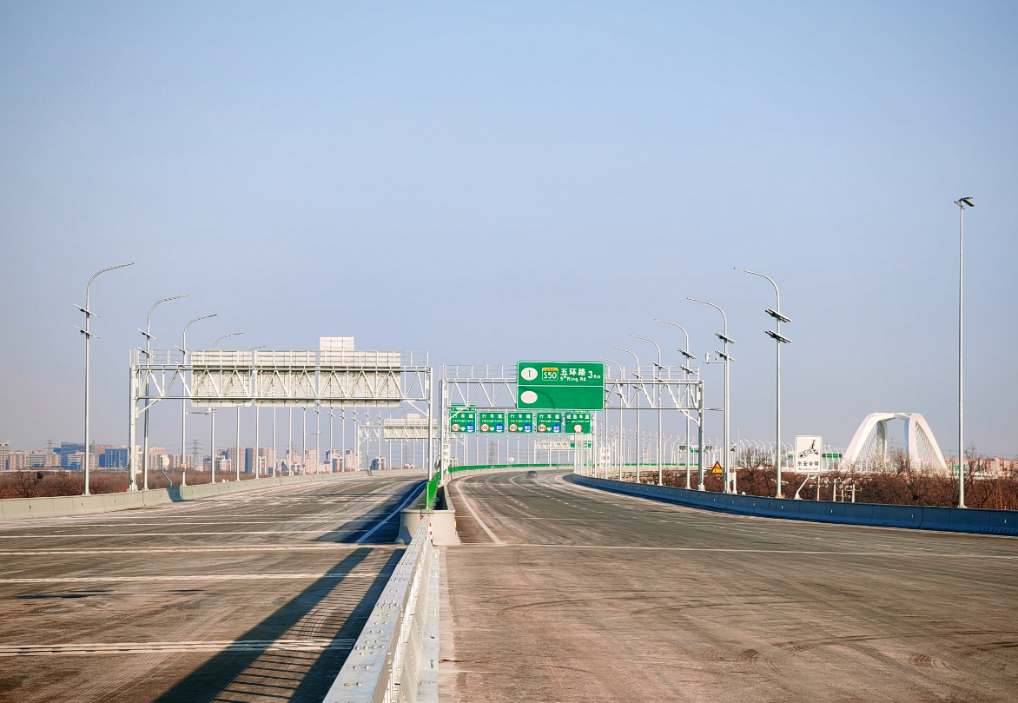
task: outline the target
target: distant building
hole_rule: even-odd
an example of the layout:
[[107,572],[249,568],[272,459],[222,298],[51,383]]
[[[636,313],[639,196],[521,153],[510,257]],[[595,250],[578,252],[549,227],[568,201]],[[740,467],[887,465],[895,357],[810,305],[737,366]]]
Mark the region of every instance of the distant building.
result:
[[82,470],[82,456],[84,452],[84,443],[62,442],[57,452],[60,456],[60,467],[69,470]]
[[121,468],[126,469],[128,466],[129,452],[129,448],[125,447],[118,447],[116,448],[107,448],[100,457],[99,466],[103,468]]
[[22,451],[14,451],[9,453],[7,460],[7,464],[8,470],[15,471],[25,470],[27,467],[28,452]]
[[8,461],[10,453],[10,442],[2,442],[0,445],[0,470],[7,470],[8,466]]
[[28,453],[27,463],[30,468],[54,468],[59,467],[59,457],[56,453],[48,452],[44,450],[33,450]]
[[386,466],[386,461],[385,457],[375,457],[371,462],[371,470],[385,470]]

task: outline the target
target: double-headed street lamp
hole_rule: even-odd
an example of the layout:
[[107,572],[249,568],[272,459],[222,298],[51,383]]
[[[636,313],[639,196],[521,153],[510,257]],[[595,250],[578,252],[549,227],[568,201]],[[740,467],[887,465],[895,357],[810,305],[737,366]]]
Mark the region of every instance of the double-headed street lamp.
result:
[[960,207],[959,269],[959,402],[958,421],[959,433],[958,508],[965,508],[964,495],[964,414],[963,375],[964,313],[963,299],[964,289],[964,267],[963,263],[964,247],[964,214],[966,206],[974,207],[973,197],[963,197],[954,203]]
[[100,270],[91,277],[86,288],[85,307],[75,306],[85,314],[85,328],[77,328],[85,337],[85,371],[84,394],[84,446],[82,454],[82,462],[84,470],[84,495],[90,495],[89,485],[91,454],[90,443],[91,439],[90,430],[90,340],[93,335],[90,331],[90,318],[97,315],[90,310],[90,289],[94,280],[103,273],[133,265],[133,262]]
[[[620,404],[619,408],[620,416],[619,428],[617,438],[617,457],[619,461],[619,480],[623,480],[623,438],[623,404],[622,385],[624,382],[624,373],[622,365],[617,361],[603,357],[599,357],[601,360],[615,364],[619,370],[620,385],[619,386]],[[605,431],[608,432],[607,409],[606,414]]]
[[782,322],[791,323],[790,319],[780,313],[780,293],[776,282],[768,276],[737,267],[736,270],[767,279],[775,289],[776,295],[776,309],[768,309],[764,312],[776,319],[776,331],[765,331],[765,333],[776,341],[776,440],[775,457],[776,479],[776,498],[783,498],[782,485],[781,466],[782,462],[781,437],[781,345],[792,341],[780,334],[780,326]]
[[[186,470],[186,419],[187,389],[182,370],[181,374],[182,394],[182,415],[181,428],[182,466]],[[185,325],[182,337],[182,366],[187,366],[187,354],[186,337],[188,328],[196,322],[218,316],[215,314],[210,314],[192,320]]]
[[[158,300],[148,311],[146,330],[139,330],[145,338],[146,346],[145,350],[146,362],[150,362],[151,356],[151,340],[156,339],[151,333],[151,322],[152,314],[156,307],[162,303],[187,297],[187,295],[180,295]],[[143,490],[148,490],[149,452],[149,424],[150,407],[144,409],[143,464]],[[130,490],[136,490],[135,471],[132,456],[129,461],[131,471]],[[151,372],[146,370],[146,399],[151,393]],[[184,448],[182,448],[181,457],[182,462],[184,455]],[[135,408],[131,408],[132,412],[135,412]]]
[[[686,490],[690,489],[690,470],[689,465],[690,457],[689,434],[689,417],[687,411],[684,411],[686,436],[685,434],[686,462]],[[696,357],[688,352],[689,341],[688,337],[688,333],[683,326],[673,322],[655,319],[655,321],[674,326],[683,331],[685,338],[685,348],[678,350],[685,358],[687,364]],[[699,485],[698,490],[703,490],[703,472],[702,461],[700,461],[699,474]],[[685,379],[688,380],[689,374],[693,372],[686,364],[679,367],[683,370]],[[686,387],[686,396],[688,400],[688,384]]]
[[[723,343],[724,352],[716,351],[715,353],[724,363],[724,401],[723,405],[724,427],[724,444],[722,452],[724,460],[723,466],[725,485],[725,493],[735,492],[736,486],[730,468],[730,420],[729,397],[729,362],[735,360],[729,356],[729,345],[736,342],[728,337],[727,318],[723,310],[715,304],[706,301],[690,298],[686,298],[690,301],[708,305],[718,310],[723,315],[723,333],[714,333]],[[707,363],[712,363],[709,359],[709,351],[706,356]]]
[[[658,421],[657,446],[658,486],[663,486],[662,449],[662,414],[660,405],[661,395],[661,391],[659,387],[654,389],[658,407],[657,412]],[[662,368],[661,348],[654,340],[636,335],[629,335],[635,338],[650,342],[654,345],[657,351],[657,362],[655,366],[655,378],[659,375]]]

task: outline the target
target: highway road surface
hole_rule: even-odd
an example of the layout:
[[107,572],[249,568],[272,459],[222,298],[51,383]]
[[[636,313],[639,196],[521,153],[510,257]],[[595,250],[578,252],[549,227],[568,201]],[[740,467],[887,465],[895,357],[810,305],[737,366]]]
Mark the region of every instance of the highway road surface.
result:
[[399,506],[423,485],[412,477],[380,477],[376,476],[291,485],[204,500],[101,515],[0,522],[0,702],[27,703],[39,701],[161,703],[322,701],[403,549],[391,544],[397,534]]
[[707,701],[711,703],[860,701],[1018,701],[1018,542],[1015,538],[834,525],[724,515],[600,491],[569,483],[564,474],[542,472],[537,479],[518,473],[472,476],[451,483],[462,545],[442,548],[445,601],[439,690],[442,700],[474,703],[536,701]]

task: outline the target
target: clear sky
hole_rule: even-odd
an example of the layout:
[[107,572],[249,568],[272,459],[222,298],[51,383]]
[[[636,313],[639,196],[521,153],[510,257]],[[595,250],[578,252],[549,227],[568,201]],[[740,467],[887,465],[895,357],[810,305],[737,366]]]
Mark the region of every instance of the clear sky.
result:
[[[127,357],[152,302],[165,296],[189,294],[156,310],[157,347],[177,345],[185,321],[214,311],[219,317],[193,326],[188,346],[208,346],[219,335],[243,330],[242,345],[314,350],[320,335],[355,335],[359,349],[426,349],[435,363],[512,363],[521,358],[623,358],[611,346],[630,346],[651,361],[652,347],[628,335],[654,337],[674,364],[680,335],[652,318],[686,324],[695,354],[717,349],[720,315],[685,298],[701,297],[725,307],[733,339],[732,432],[765,440],[773,436],[773,342],[764,335],[774,294],[766,281],[733,271],[736,266],[762,271],[779,281],[792,345],[784,351],[785,435],[818,433],[842,447],[870,411],[923,412],[945,452],[957,446],[958,197],[976,198],[967,218],[967,434],[983,452],[1018,455],[1018,285],[1018,6],[1011,2],[661,3],[632,2],[226,3],[4,2],[0,12],[0,437],[23,449],[82,437],[83,343],[78,333],[86,281],[100,268],[133,260],[134,267],[104,275],[94,284],[94,438],[103,444],[127,442]],[[176,416],[168,412],[155,429],[155,441],[175,450]],[[702,367],[712,403],[720,397],[720,366]]]

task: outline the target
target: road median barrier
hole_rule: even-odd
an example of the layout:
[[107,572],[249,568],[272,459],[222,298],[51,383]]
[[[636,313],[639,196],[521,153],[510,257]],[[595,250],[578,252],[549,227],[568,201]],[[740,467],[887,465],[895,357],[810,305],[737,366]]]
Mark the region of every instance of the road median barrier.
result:
[[417,701],[433,703],[438,701],[437,680],[438,676],[440,587],[439,552],[434,547],[426,521],[420,520],[407,548],[392,574],[336,679],[322,703],[398,703],[402,701]]
[[761,517],[772,517],[830,523],[1018,536],[1018,511],[854,503],[784,499],[716,493],[598,478],[571,474],[565,478],[576,484],[708,510]]

